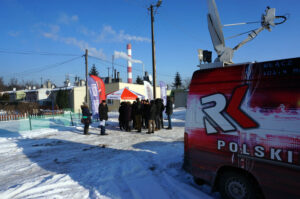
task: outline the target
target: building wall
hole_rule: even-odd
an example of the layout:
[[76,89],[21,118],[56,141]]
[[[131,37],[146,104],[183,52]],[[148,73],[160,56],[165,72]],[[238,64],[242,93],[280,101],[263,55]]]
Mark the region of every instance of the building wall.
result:
[[40,100],[44,100],[48,99],[49,96],[51,92],[51,89],[41,88],[42,89],[37,89],[38,93],[38,98],[37,98],[40,102]]
[[74,112],[79,113],[77,112],[81,112],[81,108],[80,108],[84,101],[85,101],[86,91],[86,87],[84,86],[80,86],[82,87],[75,87],[73,88],[73,92],[71,92],[71,95],[73,99],[69,101],[71,101],[71,106]]
[[26,96],[26,93],[23,91],[16,91],[16,100],[24,100]]

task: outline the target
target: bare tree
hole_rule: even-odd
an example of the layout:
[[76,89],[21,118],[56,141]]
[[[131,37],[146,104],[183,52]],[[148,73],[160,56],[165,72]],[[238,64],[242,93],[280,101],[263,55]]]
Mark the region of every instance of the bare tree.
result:
[[183,81],[183,88],[185,89],[189,89],[190,84],[191,82],[191,78],[185,78]]
[[21,87],[18,82],[18,79],[16,78],[11,78],[8,85],[8,89],[12,90],[13,88],[20,89]]
[[3,80],[3,77],[0,77],[0,91],[2,91],[6,90],[6,86]]
[[24,84],[20,85],[23,87],[30,86],[31,87],[35,86],[37,88],[41,87],[40,86],[36,81],[32,80],[27,80]]

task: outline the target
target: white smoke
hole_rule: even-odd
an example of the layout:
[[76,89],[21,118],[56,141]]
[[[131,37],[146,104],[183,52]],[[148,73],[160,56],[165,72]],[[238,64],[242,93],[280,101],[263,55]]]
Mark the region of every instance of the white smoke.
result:
[[114,57],[115,59],[119,59],[120,58],[125,59],[132,62],[133,63],[137,63],[141,64],[144,63],[140,60],[133,59],[130,57],[124,52],[122,52],[114,51]]

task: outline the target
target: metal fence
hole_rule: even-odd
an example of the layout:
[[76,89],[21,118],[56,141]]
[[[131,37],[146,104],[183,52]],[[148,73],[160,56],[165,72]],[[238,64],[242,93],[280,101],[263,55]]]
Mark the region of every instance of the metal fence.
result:
[[[75,113],[70,111],[66,111],[60,114],[47,114],[39,115],[13,114],[7,115],[9,114],[2,114],[0,117],[3,120],[0,120],[0,126],[2,122],[15,120],[14,121],[14,125],[17,125],[19,130],[21,131],[34,130],[48,128],[61,128],[75,126],[82,126],[81,122],[82,114],[80,113]],[[95,122],[96,120],[92,121]]]

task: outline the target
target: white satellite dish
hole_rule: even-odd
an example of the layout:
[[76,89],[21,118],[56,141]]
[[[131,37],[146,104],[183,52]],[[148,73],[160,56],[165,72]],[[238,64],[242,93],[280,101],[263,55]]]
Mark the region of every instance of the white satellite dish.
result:
[[208,19],[208,26],[211,37],[214,47],[217,52],[222,50],[225,46],[225,42],[223,33],[222,28],[222,26],[217,8],[215,2],[216,1],[207,0],[208,8],[207,21]]
[[[266,29],[271,31],[271,26],[273,27],[283,23],[288,19],[284,16],[275,16],[275,8],[271,8],[267,7],[266,13],[262,15],[261,20],[261,27],[251,31],[246,39],[245,39],[233,48],[225,47],[225,41],[222,28],[224,27],[221,23],[215,0],[207,0],[208,10],[207,18],[208,22],[208,27],[214,48],[218,55],[215,62],[222,62],[225,64],[232,64],[233,53],[242,46],[246,43],[254,39],[262,30]],[[242,25],[251,23],[253,22],[243,22],[245,23],[240,23],[225,25],[224,26]],[[283,21],[276,23],[273,21],[278,18],[282,18]]]

